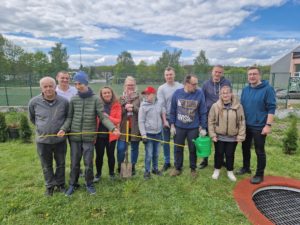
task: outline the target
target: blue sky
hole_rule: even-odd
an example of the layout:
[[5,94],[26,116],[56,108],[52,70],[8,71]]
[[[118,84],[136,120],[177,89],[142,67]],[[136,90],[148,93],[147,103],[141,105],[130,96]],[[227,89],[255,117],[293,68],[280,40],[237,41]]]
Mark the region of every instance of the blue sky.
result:
[[119,53],[126,50],[132,54],[134,61],[138,63],[143,60],[150,64],[157,60],[165,49],[182,49],[182,55],[181,60],[183,64],[191,64],[201,49],[205,51],[211,64],[217,64],[241,66],[248,66],[256,63],[264,65],[273,63],[285,54],[300,45],[300,0],[245,0],[241,1],[233,0],[155,0],[149,1],[133,0],[129,1],[119,0],[92,0],[80,1],[56,0],[49,1],[39,0],[2,0],[0,7],[0,33],[8,39],[21,46],[27,51],[41,50],[47,53],[56,42],[62,42],[67,49],[70,56],[69,63],[72,68],[78,68],[80,63],[79,49],[81,49],[82,62],[83,66],[94,65],[110,65],[114,64]]

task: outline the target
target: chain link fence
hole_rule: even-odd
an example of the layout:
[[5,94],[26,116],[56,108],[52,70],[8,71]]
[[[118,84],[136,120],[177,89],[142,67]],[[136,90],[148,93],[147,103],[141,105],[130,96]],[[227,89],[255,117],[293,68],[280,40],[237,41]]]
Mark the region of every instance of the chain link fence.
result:
[[[0,106],[27,106],[30,99],[40,93],[39,82],[39,78],[29,75],[25,75],[23,76],[10,76],[2,77],[0,81]],[[300,93],[300,78],[291,78],[289,73],[275,73],[273,74],[264,74],[261,79],[269,80],[270,84],[274,87],[276,94],[281,98],[277,98],[278,108],[300,108],[300,99],[294,99],[294,96],[286,95],[286,97],[281,96],[282,93],[297,92],[299,86],[299,95]],[[126,76],[125,74],[122,78],[116,79],[112,77],[108,79],[94,81],[90,81],[90,86],[96,94],[100,88],[107,85],[112,86],[116,93],[120,95],[122,93],[124,81]],[[225,74],[223,75],[232,82],[234,93],[240,97],[242,90],[248,83],[246,74]],[[157,88],[160,85],[164,83],[164,76],[154,76],[157,79],[151,79],[151,75],[145,79],[137,79],[138,89],[140,91],[148,85],[152,85]],[[198,74],[199,84],[200,88],[202,86],[203,82],[212,76],[209,74]],[[140,77],[134,75],[132,77]],[[177,81],[182,82],[182,79]]]

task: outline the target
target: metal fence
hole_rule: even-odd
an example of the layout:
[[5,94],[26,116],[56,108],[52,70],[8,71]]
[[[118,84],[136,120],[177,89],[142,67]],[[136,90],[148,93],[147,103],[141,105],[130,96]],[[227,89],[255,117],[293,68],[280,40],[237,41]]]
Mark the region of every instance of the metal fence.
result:
[[[27,106],[30,99],[40,93],[39,82],[38,78],[28,75],[26,76],[11,77],[10,79],[1,79],[0,84],[0,106]],[[262,79],[269,80],[271,85],[274,87],[277,92],[283,90],[290,90],[291,84],[290,73],[278,73],[276,74],[264,74]],[[232,82],[233,86],[233,90],[236,95],[240,96],[242,90],[247,84],[247,74],[226,74],[225,72],[224,76]],[[106,80],[95,82],[91,81],[89,85],[93,89],[96,94],[100,88],[106,85],[111,85],[118,95],[122,93],[124,78],[122,79],[114,80]],[[292,107],[296,108],[300,108],[300,100],[285,98],[281,99],[278,99],[278,108],[288,108]],[[147,85],[153,85],[155,88],[165,82],[163,76],[159,76],[162,78],[154,80],[148,79],[146,81],[138,80],[138,87],[140,91]],[[201,87],[204,81],[210,78],[211,74],[198,74],[199,86]],[[299,82],[299,88],[300,86],[300,80]]]

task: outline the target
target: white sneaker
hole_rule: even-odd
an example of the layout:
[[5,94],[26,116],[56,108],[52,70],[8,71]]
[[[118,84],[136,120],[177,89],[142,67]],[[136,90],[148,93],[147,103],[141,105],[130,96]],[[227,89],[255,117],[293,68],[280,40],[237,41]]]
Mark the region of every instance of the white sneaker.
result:
[[216,179],[214,180],[218,179],[220,173],[220,169],[215,169],[213,175],[212,174],[212,179]]
[[227,171],[227,175],[230,180],[232,181],[236,181],[237,180],[235,176],[234,175],[233,171]]

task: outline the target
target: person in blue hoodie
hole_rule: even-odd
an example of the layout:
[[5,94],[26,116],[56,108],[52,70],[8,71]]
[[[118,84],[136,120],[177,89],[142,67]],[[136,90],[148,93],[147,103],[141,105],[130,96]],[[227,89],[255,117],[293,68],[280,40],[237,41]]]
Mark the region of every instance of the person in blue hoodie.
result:
[[183,147],[181,146],[185,144],[185,139],[187,139],[189,152],[191,174],[192,178],[197,176],[196,169],[197,165],[196,164],[197,159],[195,146],[192,140],[197,138],[199,134],[204,136],[208,133],[206,132],[207,126],[207,111],[204,94],[203,94],[202,90],[198,88],[198,78],[194,75],[187,75],[184,80],[184,87],[175,91],[172,97],[171,105],[170,118],[171,129],[170,130],[173,137],[174,135],[174,142],[178,144],[175,148],[175,169],[171,171],[170,176],[177,176],[181,174],[183,163]]
[[[205,81],[202,86],[202,90],[204,94],[207,108],[207,109],[208,114],[210,110],[212,106],[212,105],[218,101],[220,96],[220,91],[223,86],[227,86],[231,87],[231,82],[223,76],[224,72],[224,67],[221,65],[215,65],[212,70],[211,77],[210,79]],[[204,160],[199,164],[199,169],[203,169],[208,166],[208,157],[202,159]],[[222,164],[226,165],[226,162]]]
[[265,140],[267,135],[271,133],[271,127],[272,125],[276,107],[276,97],[275,92],[272,86],[265,80],[261,80],[261,73],[258,67],[253,66],[248,68],[247,72],[249,85],[245,87],[242,91],[241,99],[241,103],[244,109],[246,122],[246,140],[242,143],[243,159],[243,167],[239,169],[235,174],[240,175],[247,173],[251,173],[250,167],[251,149],[252,140],[254,140],[255,151],[257,156],[257,163],[256,174],[251,178],[250,182],[253,184],[258,184],[262,182],[264,178],[264,172],[266,165]]

